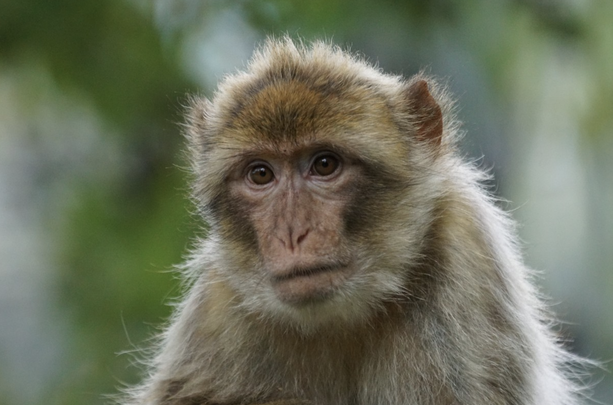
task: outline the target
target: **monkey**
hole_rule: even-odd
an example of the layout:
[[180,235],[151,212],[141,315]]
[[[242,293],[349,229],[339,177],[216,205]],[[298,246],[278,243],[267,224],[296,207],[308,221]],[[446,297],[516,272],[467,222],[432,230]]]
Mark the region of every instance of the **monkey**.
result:
[[324,41],[304,42],[286,38],[268,39],[254,54],[246,68],[224,78],[211,98],[191,96],[184,125],[193,176],[193,201],[208,227],[181,268],[187,289],[159,340],[156,354],[148,361],[148,377],[123,398],[124,405],[228,405],[232,404],[395,405],[578,405],[581,385],[572,374],[578,359],[567,351],[551,328],[552,318],[520,256],[514,224],[483,185],[489,175],[459,153],[458,140],[462,132],[454,111],[454,102],[445,86],[423,72],[408,78],[385,73],[363,58]]

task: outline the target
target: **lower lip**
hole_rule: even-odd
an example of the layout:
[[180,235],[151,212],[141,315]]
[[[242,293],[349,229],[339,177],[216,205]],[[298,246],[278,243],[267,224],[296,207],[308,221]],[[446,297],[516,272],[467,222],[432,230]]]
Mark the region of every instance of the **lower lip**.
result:
[[330,297],[344,282],[347,278],[349,274],[349,268],[340,266],[309,274],[297,274],[289,277],[277,278],[272,280],[273,287],[279,299],[286,303],[296,305],[306,304],[314,302],[322,301]]

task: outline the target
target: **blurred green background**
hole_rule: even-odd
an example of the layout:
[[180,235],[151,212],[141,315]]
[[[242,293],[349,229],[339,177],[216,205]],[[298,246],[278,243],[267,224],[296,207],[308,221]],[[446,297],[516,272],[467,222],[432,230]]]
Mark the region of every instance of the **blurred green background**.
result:
[[[191,213],[180,129],[182,107],[187,93],[211,94],[216,82],[226,73],[242,67],[256,45],[267,35],[287,33],[309,39],[326,37],[363,55],[388,71],[411,76],[422,68],[444,79],[459,100],[458,113],[468,134],[461,144],[465,153],[496,174],[492,192],[508,201],[501,204],[518,219],[527,263],[541,272],[538,280],[563,322],[559,329],[575,352],[605,361],[613,359],[613,2],[608,0],[395,1],[317,0],[305,1],[191,0],[0,0],[0,405],[101,404],[122,385],[139,381],[139,367],[134,365],[135,354],[162,325],[181,289],[171,267],[179,262],[202,225]],[[594,370],[594,397],[605,403],[613,402],[613,380],[607,371]]]

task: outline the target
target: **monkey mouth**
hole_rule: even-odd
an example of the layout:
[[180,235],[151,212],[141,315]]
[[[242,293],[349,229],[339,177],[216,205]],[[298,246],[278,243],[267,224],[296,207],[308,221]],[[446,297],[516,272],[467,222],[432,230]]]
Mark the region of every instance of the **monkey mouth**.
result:
[[335,264],[307,267],[296,267],[292,269],[292,270],[285,274],[274,276],[272,280],[273,283],[282,282],[293,279],[297,278],[314,276],[323,273],[327,273],[337,271],[347,266],[339,263]]
[[271,282],[278,298],[283,302],[296,305],[310,303],[324,300],[332,295],[342,285],[349,275],[350,266],[340,263],[306,267],[297,267],[286,273],[272,277]]

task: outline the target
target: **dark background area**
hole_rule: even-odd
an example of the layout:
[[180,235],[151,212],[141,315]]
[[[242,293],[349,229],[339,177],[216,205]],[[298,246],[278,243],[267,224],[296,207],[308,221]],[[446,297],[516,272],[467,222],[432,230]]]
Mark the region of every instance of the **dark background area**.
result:
[[[497,176],[491,189],[518,221],[527,263],[540,271],[537,281],[563,321],[559,329],[575,352],[606,362],[613,356],[613,2],[604,0],[400,1],[313,0],[309,1],[84,0],[0,0],[0,347],[0,404],[101,404],[121,386],[139,381],[138,352],[171,314],[171,304],[181,293],[174,269],[203,225],[191,212],[180,127],[182,106],[189,92],[210,95],[221,76],[245,65],[253,49],[269,34],[331,40],[374,61],[384,70],[408,76],[423,69],[447,82],[458,101],[458,114],[464,123],[463,151]],[[594,397],[605,403],[613,403],[613,380],[610,373],[596,368]]]

